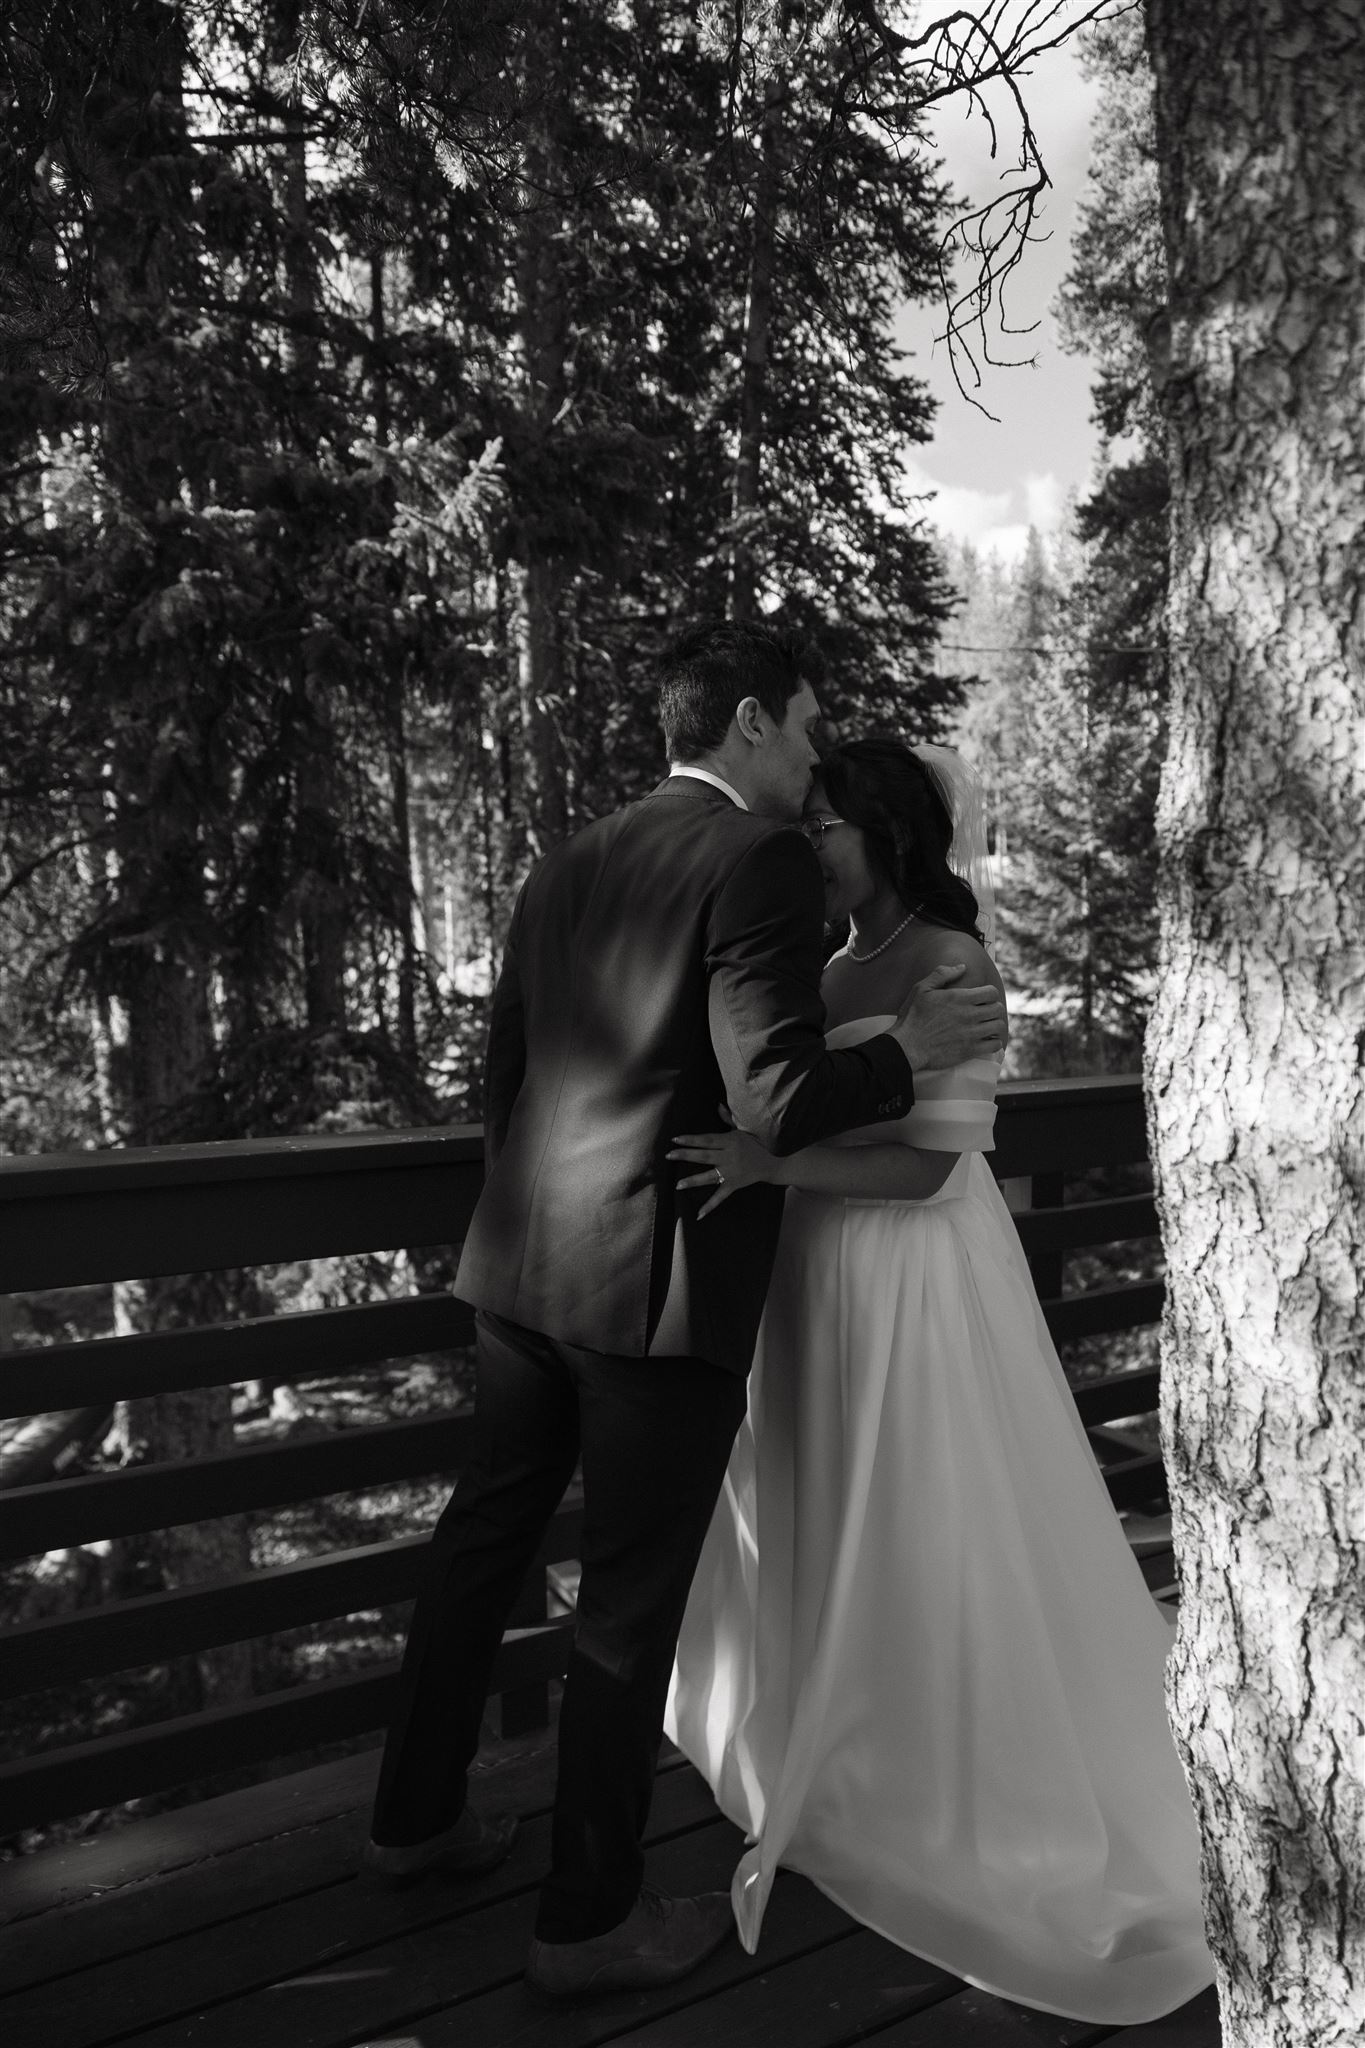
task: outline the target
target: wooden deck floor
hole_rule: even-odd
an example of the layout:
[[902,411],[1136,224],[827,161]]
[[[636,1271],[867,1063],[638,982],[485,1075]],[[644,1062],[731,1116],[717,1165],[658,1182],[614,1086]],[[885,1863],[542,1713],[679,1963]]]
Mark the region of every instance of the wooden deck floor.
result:
[[[376,1751],[123,1828],[78,1847],[42,1853],[0,1871],[0,2041],[18,2048],[476,2048],[833,2048],[874,2037],[882,2048],[1074,2048],[1108,2039],[1130,2048],[1217,2048],[1219,2034],[1212,1992],[1160,2023],[1122,2030],[1054,2019],[981,1994],[858,1927],[804,1880],[783,1873],[775,1886],[757,1958],[730,1944],[694,1975],[665,1993],[620,1995],[567,2011],[549,2009],[526,1991],[520,1976],[546,1856],[553,1773],[552,1737],[490,1748],[481,1759],[480,1802],[521,1812],[524,1828],[510,1860],[488,1880],[384,1894],[354,1877]],[[694,1771],[672,1756],[661,1766],[650,1829],[648,1876],[666,1890],[686,1891],[727,1885],[741,1843]]]

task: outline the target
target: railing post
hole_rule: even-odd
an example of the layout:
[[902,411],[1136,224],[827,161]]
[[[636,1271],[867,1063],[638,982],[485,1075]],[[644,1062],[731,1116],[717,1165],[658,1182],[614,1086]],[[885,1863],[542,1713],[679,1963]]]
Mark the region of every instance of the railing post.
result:
[[[1051,1171],[1004,1179],[1000,1184],[1007,1206],[1014,1215],[1034,1208],[1059,1207],[1063,1204],[1064,1176],[1061,1172]],[[1051,1251],[1031,1254],[1028,1262],[1039,1299],[1056,1299],[1062,1294],[1063,1252]]]
[[[1035,1287],[1041,1299],[1057,1298],[1062,1294],[1064,1254],[1060,1250],[1050,1253],[1036,1254],[1031,1263]],[[1033,1176],[1032,1207],[1039,1208],[1062,1206],[1064,1197],[1064,1175],[1060,1172],[1037,1173]]]

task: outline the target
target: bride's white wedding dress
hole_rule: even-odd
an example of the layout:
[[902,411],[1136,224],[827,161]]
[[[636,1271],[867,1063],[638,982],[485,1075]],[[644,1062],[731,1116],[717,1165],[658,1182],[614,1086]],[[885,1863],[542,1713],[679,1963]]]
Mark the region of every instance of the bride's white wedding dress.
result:
[[[753,1953],[776,1867],[800,1870],[863,1924],[983,1989],[1072,2018],[1123,2025],[1159,2017],[1197,1994],[1214,1976],[1202,1929],[1195,1821],[1162,1702],[1171,1624],[1149,1595],[1101,1479],[1040,1312],[1015,1229],[987,1164],[999,1059],[916,1077],[916,1106],[902,1124],[850,1133],[845,1143],[903,1141],[963,1152],[938,1195],[916,1203],[790,1193],[743,1424],[689,1598],[669,1701],[667,1731],[710,1781],[722,1810],[751,1838],[732,1885],[740,1939]],[[853,1045],[893,1020],[877,1016],[838,1027],[829,1044]]]

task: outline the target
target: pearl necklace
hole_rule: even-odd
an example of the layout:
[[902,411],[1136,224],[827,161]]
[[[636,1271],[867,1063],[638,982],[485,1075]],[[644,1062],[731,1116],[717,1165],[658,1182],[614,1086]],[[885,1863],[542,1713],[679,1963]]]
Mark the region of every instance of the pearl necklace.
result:
[[894,940],[908,927],[923,906],[922,902],[917,904],[902,922],[878,945],[866,953],[859,955],[852,950],[852,940],[849,941],[845,949],[847,958],[855,964],[865,964],[887,949]]

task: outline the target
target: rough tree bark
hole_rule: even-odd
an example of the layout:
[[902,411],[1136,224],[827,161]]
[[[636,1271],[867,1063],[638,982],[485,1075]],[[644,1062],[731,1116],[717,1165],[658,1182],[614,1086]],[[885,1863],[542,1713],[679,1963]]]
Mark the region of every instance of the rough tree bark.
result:
[[1163,1428],[1184,1594],[1169,1677],[1170,1708],[1203,1832],[1208,1916],[1228,2048],[1347,2048],[1365,2033],[1365,1845],[1361,1792],[1365,1409],[1360,1271],[1364,861],[1361,681],[1365,668],[1365,42],[1357,0],[1147,0],[1171,299],[1153,334],[1154,372],[1168,423],[1172,487],[1172,735],[1160,802],[1162,958],[1148,1048],[1151,1127],[1170,1277],[1163,1355]]

